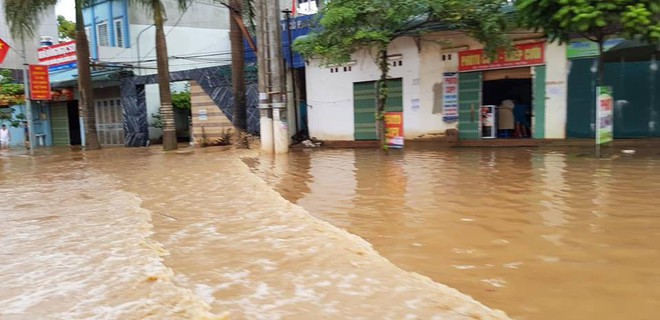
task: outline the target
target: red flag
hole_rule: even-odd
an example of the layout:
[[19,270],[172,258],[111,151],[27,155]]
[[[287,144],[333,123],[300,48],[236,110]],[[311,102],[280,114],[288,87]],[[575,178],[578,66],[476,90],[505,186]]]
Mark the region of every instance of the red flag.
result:
[[291,11],[292,11],[291,15],[294,16],[295,16],[297,7],[297,0],[292,0],[292,7]]
[[0,40],[0,64],[4,62],[6,56],[9,50],[10,46],[5,42],[1,39]]

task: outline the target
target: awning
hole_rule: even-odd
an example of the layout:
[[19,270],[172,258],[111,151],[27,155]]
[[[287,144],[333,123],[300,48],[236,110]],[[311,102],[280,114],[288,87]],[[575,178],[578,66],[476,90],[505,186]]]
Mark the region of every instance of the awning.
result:
[[[126,73],[127,71],[117,68],[118,69],[104,70],[98,70],[92,71],[91,77],[92,79],[93,87],[101,86],[102,85],[106,86],[109,84],[118,85],[122,75]],[[50,73],[51,88],[62,88],[66,87],[77,86],[78,82],[78,70],[76,69]]]
[[660,45],[649,44],[638,40],[624,40],[607,51],[603,53],[604,62],[634,61],[650,61],[654,55],[656,59],[660,58]]

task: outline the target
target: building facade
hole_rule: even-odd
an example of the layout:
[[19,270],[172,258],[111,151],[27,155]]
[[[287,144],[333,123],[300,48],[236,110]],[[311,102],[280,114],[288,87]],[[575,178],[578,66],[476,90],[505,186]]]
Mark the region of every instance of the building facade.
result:
[[[94,91],[97,128],[101,144],[107,146],[144,146],[151,139],[157,139],[161,134],[160,129],[152,125],[157,117],[160,105],[159,91],[153,75],[157,74],[155,42],[155,29],[150,11],[128,0],[96,0],[93,5],[84,8],[85,29],[90,43],[90,52],[93,65],[92,78]],[[173,73],[212,68],[229,64],[231,55],[228,35],[229,15],[225,7],[211,0],[194,1],[187,9],[180,11],[176,0],[163,0],[167,17],[165,28],[170,70]],[[70,145],[84,142],[84,131],[80,140],[76,138],[81,126],[70,118],[76,116],[70,110],[77,110],[76,69],[52,71],[53,86],[57,89],[74,89],[75,94],[69,100],[50,103],[61,119],[53,129],[53,136],[58,131],[60,138],[53,140],[53,145]],[[188,90],[190,79],[183,79],[177,83],[172,84],[173,91]],[[177,127],[183,128],[181,132],[188,130],[188,114],[177,117]],[[131,77],[144,77],[139,82]],[[189,132],[182,133],[187,139]]]
[[[387,103],[386,112],[402,112],[404,139],[414,139],[431,135],[442,135],[449,129],[459,129],[460,139],[485,139],[485,129],[481,124],[482,105],[499,105],[504,99],[515,99],[531,106],[530,130],[532,139],[565,139],[566,109],[566,85],[567,69],[565,48],[556,44],[547,43],[541,34],[513,35],[514,41],[519,50],[518,57],[510,57],[504,60],[518,59],[514,62],[504,63],[474,61],[474,58],[487,60],[479,50],[484,47],[473,39],[453,33],[437,33],[426,36],[421,42],[407,37],[397,39],[389,46],[390,78],[390,96]],[[371,53],[363,50],[354,54],[351,62],[345,65],[328,67],[322,66],[315,60],[310,61],[306,71],[309,126],[311,136],[324,140],[375,140],[375,83],[381,75]],[[444,91],[446,85],[454,82],[459,83],[453,97],[454,105],[449,104],[452,95]],[[534,49],[535,57],[524,56],[528,47]]]
[[[4,69],[11,70],[13,80],[19,83],[23,83],[23,75],[22,71],[25,67],[22,52],[26,52],[26,60],[28,64],[35,64],[38,62],[37,55],[37,50],[41,45],[40,41],[42,37],[53,39],[57,39],[57,21],[54,8],[42,14],[36,27],[34,37],[25,40],[25,49],[19,39],[14,39],[10,33],[4,14],[0,14],[0,38],[10,45],[12,49],[8,53],[4,61],[0,66],[0,69]],[[43,144],[49,144],[50,123],[48,120],[50,116],[49,110],[45,104],[37,103],[33,103],[32,110],[34,131],[38,138],[42,139]],[[12,140],[11,146],[23,146],[25,141],[25,133],[24,126],[15,128],[11,127]],[[15,106],[10,106],[13,110],[14,115],[20,114],[25,115],[27,114],[24,104]],[[7,107],[4,108],[0,107],[0,112],[9,112]],[[4,9],[4,0],[0,0],[0,7]]]

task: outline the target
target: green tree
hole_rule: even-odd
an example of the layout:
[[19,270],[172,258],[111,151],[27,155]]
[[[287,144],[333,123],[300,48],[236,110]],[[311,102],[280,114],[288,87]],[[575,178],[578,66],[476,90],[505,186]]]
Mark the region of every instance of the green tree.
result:
[[185,109],[190,110],[191,108],[191,97],[190,88],[188,84],[185,89],[181,91],[174,91],[172,94],[172,103],[174,108],[179,109]]
[[[84,28],[83,12],[83,7],[91,4],[92,0],[75,0],[76,26],[76,45],[77,51],[78,85],[80,93],[79,106],[79,110],[80,114],[83,119],[85,136],[85,148],[88,150],[95,150],[101,148],[98,138],[92,88],[90,65],[90,58],[89,43]],[[52,9],[58,0],[4,0],[5,19],[9,25],[9,31],[14,39],[19,39],[23,42],[28,38],[33,37],[36,26],[39,24],[42,14]]]
[[[161,103],[160,110],[161,119],[163,124],[163,149],[167,151],[177,149],[177,141],[173,107],[172,102],[172,95],[170,87],[170,80],[169,63],[166,39],[164,31],[164,26],[167,16],[164,4],[162,0],[130,0],[143,7],[147,13],[151,15],[154,22],[155,28],[156,58],[157,62],[159,91]],[[192,0],[176,0],[180,11],[185,11],[192,2]]]
[[517,0],[515,5],[519,20],[524,27],[544,30],[552,41],[567,42],[576,34],[598,44],[600,56],[599,65],[598,83],[602,85],[604,72],[603,65],[603,44],[610,35],[622,35],[629,38],[637,38],[652,43],[657,43],[660,39],[660,2],[656,0],[639,0],[635,1],[623,0]]
[[389,69],[388,56],[388,49],[391,42],[400,37],[408,36],[418,38],[430,32],[450,29],[466,33],[484,43],[487,51],[493,53],[499,48],[508,46],[510,42],[505,34],[506,20],[501,7],[508,2],[503,0],[335,0],[324,3],[318,29],[305,38],[296,40],[293,47],[307,58],[319,57],[323,65],[343,64],[349,61],[353,52],[364,49],[373,53],[381,74],[377,84],[377,106],[376,115],[379,138],[386,149],[385,125],[384,120],[385,105],[388,94],[387,81]]
[[22,104],[24,103],[24,88],[23,84],[16,83],[12,77],[10,70],[4,69],[0,69],[0,106],[10,106]]
[[18,105],[24,103],[24,89],[22,84],[17,83],[12,79],[10,70],[0,69],[0,124],[8,124],[14,127],[18,127],[23,120],[25,120],[25,116],[21,114],[14,115],[14,109],[4,107]]
[[63,16],[58,14],[57,18],[58,26],[58,35],[60,40],[70,40],[75,39],[76,28],[76,24],[75,23],[68,20]]

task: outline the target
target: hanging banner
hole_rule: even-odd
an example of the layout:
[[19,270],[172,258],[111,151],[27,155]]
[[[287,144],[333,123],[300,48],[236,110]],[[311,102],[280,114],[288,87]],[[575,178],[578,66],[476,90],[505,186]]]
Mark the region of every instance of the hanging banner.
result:
[[403,148],[404,143],[403,132],[403,112],[385,112],[385,125],[387,142],[389,147],[394,148]]
[[10,46],[5,42],[1,39],[0,40],[0,63],[1,65],[4,61],[7,55],[10,48]]
[[49,72],[47,66],[37,65],[30,65],[29,68],[30,90],[30,98],[33,100],[51,100],[51,88],[49,80]]
[[597,87],[596,126],[596,144],[599,145],[613,141],[613,101],[612,88],[608,86]]
[[443,94],[442,98],[443,104],[443,121],[448,122],[454,122],[458,120],[458,73],[454,72],[450,73],[443,73]]
[[545,63],[545,42],[539,42],[537,43],[521,44],[514,46],[511,52],[503,51],[499,52],[494,60],[490,59],[483,49],[470,50],[459,52],[459,71],[474,71],[498,69],[527,66],[541,65]]

